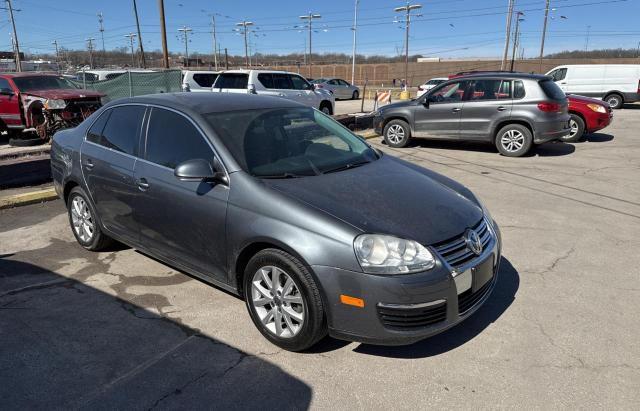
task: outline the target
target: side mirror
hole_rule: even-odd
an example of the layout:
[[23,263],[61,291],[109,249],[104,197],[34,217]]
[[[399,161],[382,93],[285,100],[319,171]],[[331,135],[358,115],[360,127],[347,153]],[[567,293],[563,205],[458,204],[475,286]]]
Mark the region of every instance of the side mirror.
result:
[[427,96],[422,100],[421,104],[426,108],[429,108],[430,101],[430,97],[428,96]]
[[0,95],[5,95],[10,96],[14,94],[13,90],[9,88],[1,88],[0,91]]
[[209,161],[202,159],[195,159],[184,161],[177,166],[174,171],[174,175],[179,179],[183,181],[219,182],[224,184],[228,183],[226,175],[222,170],[222,166],[217,158],[215,158],[213,167]]

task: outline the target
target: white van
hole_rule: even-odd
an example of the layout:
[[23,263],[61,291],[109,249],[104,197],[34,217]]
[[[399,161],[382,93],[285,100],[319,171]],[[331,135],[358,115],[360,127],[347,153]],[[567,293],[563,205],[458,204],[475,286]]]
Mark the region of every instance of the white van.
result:
[[547,73],[559,86],[566,94],[576,94],[591,97],[596,97],[605,100],[612,108],[617,109],[622,107],[624,103],[632,103],[640,100],[640,65],[624,64],[593,64],[589,65],[566,65],[557,67]]
[[243,93],[276,96],[292,100],[317,109],[327,114],[334,114],[335,98],[330,92],[324,89],[317,89],[304,78],[298,74],[284,71],[266,70],[229,70],[220,73],[216,79],[211,90],[215,92]]

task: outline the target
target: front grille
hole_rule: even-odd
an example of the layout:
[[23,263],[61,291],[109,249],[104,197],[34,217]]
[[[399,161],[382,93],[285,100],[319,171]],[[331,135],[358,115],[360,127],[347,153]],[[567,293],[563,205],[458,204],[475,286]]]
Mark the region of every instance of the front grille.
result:
[[378,313],[383,325],[388,328],[400,330],[413,330],[432,325],[445,320],[446,318],[446,300],[433,305],[417,308],[399,308],[387,306],[378,306]]
[[[453,238],[437,244],[433,246],[443,259],[445,259],[450,266],[455,267],[459,267],[469,262],[478,256],[467,247],[462,234]],[[491,233],[484,218],[483,218],[472,228],[480,237],[484,250],[490,242],[491,238]]]
[[491,287],[493,280],[489,280],[479,289],[473,293],[471,288],[464,292],[458,296],[458,311],[461,316],[463,314],[470,309],[488,292]]

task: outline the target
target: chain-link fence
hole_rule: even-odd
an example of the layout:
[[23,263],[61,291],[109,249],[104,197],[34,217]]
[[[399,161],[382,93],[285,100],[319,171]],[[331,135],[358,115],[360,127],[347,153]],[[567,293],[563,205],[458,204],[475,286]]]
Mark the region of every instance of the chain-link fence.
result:
[[89,79],[87,73],[80,73],[82,80],[70,80],[76,85],[81,88],[103,92],[112,100],[120,98],[137,96],[149,94],[173,92],[181,91],[181,70],[169,70],[158,72],[136,72],[128,71],[114,78],[105,80],[93,81]]

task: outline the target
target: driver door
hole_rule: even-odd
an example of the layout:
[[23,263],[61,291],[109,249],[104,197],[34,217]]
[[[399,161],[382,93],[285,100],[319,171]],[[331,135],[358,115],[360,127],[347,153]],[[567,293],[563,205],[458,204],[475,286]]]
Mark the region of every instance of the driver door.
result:
[[459,134],[460,122],[464,94],[468,85],[468,81],[458,81],[437,87],[421,99],[421,103],[416,106],[414,114],[414,137],[420,137],[454,139],[458,138]]

